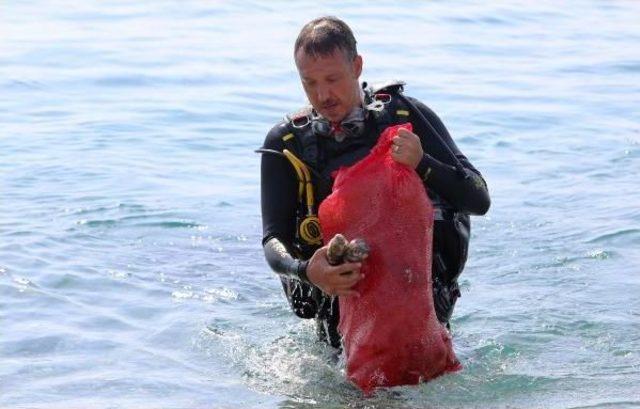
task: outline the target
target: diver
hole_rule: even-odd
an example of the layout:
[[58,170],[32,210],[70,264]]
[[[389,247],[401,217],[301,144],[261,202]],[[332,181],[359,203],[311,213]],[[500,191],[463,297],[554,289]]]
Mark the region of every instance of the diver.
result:
[[268,264],[280,276],[285,294],[294,313],[301,318],[315,319],[319,338],[340,349],[338,297],[354,294],[353,286],[362,278],[359,263],[346,263],[336,266],[328,264],[317,217],[318,205],[331,193],[333,172],[344,166],[350,166],[366,156],[375,144],[382,130],[389,126],[409,122],[413,125],[414,133],[403,129],[394,139],[390,154],[394,160],[415,170],[424,182],[425,191],[434,205],[434,235],[432,252],[432,271],[434,304],[438,320],[448,327],[454,306],[459,296],[458,278],[466,262],[470,228],[469,215],[483,215],[489,210],[490,202],[487,186],[480,173],[458,149],[439,117],[424,104],[403,94],[404,82],[394,81],[376,86],[359,82],[364,60],[357,52],[356,41],[349,26],[337,17],[320,17],[303,26],[294,45],[294,58],[301,81],[310,105],[288,116],[269,131],[261,149],[261,198],[264,252]]

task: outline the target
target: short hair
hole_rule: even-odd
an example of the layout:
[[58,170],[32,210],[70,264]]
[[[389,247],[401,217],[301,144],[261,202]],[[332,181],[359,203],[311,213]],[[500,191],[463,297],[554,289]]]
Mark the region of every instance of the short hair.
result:
[[324,16],[315,19],[306,24],[301,30],[295,43],[294,50],[294,57],[301,48],[306,54],[314,57],[331,55],[336,49],[340,49],[344,51],[346,56],[349,60],[353,60],[357,55],[356,41],[352,31],[345,22],[333,16]]

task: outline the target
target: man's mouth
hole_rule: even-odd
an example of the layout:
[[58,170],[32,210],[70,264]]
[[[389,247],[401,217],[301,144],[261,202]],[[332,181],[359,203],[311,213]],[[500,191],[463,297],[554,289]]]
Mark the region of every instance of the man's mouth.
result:
[[339,104],[337,102],[333,102],[331,103],[323,104],[322,108],[325,110],[332,110],[336,108]]
[[335,120],[335,116],[339,113],[340,108],[340,104],[337,103],[329,105],[325,105],[323,110],[324,114],[324,116],[331,120]]

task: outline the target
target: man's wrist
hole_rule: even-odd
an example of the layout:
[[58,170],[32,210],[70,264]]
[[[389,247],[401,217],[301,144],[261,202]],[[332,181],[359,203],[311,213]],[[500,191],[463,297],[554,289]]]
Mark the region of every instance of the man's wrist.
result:
[[299,260],[299,262],[297,268],[297,275],[300,280],[306,283],[312,284],[311,283],[308,278],[307,273],[307,269],[309,262],[309,260]]

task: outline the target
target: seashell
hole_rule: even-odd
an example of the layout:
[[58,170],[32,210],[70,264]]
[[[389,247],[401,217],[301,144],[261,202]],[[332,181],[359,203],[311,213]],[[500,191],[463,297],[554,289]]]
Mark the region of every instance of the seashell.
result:
[[369,247],[363,239],[359,238],[354,239],[349,242],[347,240],[342,234],[336,234],[330,241],[328,246],[327,257],[330,265],[337,265],[345,262],[359,262],[365,259],[369,255],[370,249]]
[[346,238],[341,234],[336,234],[330,241],[328,246],[327,257],[329,264],[333,265],[337,265],[343,263],[344,256],[347,250],[348,244],[349,244]]
[[363,239],[358,238],[352,240],[349,243],[344,257],[345,261],[350,262],[358,262],[362,261],[368,257],[370,250],[369,246],[367,244]]

